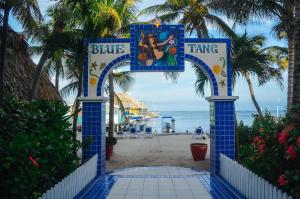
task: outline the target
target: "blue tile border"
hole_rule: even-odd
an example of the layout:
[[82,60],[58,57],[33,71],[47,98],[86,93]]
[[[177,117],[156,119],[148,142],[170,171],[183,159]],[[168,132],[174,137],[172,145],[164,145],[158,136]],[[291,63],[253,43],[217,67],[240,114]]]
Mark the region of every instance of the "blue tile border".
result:
[[97,177],[82,190],[74,199],[106,199],[115,182],[116,182],[116,177],[112,176],[107,176],[103,177],[99,176],[101,177]]
[[[156,175],[146,176],[118,176],[113,173],[108,173],[104,176],[97,177],[90,182],[74,199],[105,199],[108,195],[112,188],[115,182],[119,179],[129,178],[130,179],[143,178],[147,178],[151,179],[156,178],[166,178],[179,179],[183,178],[187,179],[190,178],[194,178],[198,179],[206,190],[211,194],[212,198],[217,199],[246,199],[246,197],[244,196],[224,179],[221,176],[209,174],[208,172],[204,171],[206,173],[202,173],[200,172],[193,175],[171,176],[162,176]],[[121,169],[117,171],[126,170],[127,169]],[[144,167],[147,168],[157,168],[153,167]],[[178,167],[176,168],[182,168]],[[189,169],[192,170],[194,169]]]
[[242,194],[226,181],[221,177],[218,175],[199,175],[198,178],[203,185],[211,195],[214,199],[246,199],[246,197],[242,195]]
[[194,63],[204,71],[205,71],[205,73],[209,76],[210,80],[210,81],[213,85],[212,86],[213,91],[213,95],[218,96],[218,84],[214,74],[213,73],[213,72],[205,62],[204,62],[200,59],[194,56],[189,54],[185,54],[185,59],[190,61]]
[[102,86],[110,70],[114,68],[112,67],[115,67],[118,63],[123,62],[129,60],[130,60],[130,55],[128,54],[124,54],[126,55],[123,55],[112,61],[106,66],[100,75],[98,82],[97,89],[97,96],[102,96]]
[[227,62],[227,86],[228,96],[232,96],[232,72],[231,55],[231,39],[223,38],[185,38],[185,43],[205,43],[203,42],[212,43],[224,43],[226,44]]

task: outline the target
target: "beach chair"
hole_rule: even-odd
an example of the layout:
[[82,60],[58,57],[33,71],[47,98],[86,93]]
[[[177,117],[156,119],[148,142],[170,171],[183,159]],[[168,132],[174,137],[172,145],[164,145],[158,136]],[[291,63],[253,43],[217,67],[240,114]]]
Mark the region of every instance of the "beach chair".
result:
[[125,138],[125,133],[122,131],[120,131],[115,134],[117,134],[117,138]]
[[202,139],[204,136],[204,132],[202,128],[201,127],[197,127],[194,132],[192,136],[194,140],[195,139]]
[[137,138],[138,136],[138,135],[137,131],[135,127],[131,127],[130,130],[130,132],[129,137],[132,138]]
[[145,132],[144,136],[148,138],[153,138],[152,127],[145,127]]

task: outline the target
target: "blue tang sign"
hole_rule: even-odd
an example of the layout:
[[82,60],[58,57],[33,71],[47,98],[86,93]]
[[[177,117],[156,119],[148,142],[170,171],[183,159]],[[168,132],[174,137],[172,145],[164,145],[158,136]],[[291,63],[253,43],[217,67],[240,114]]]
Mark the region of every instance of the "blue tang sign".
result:
[[131,71],[184,71],[184,25],[163,25],[159,26],[149,25],[132,25],[131,28]]

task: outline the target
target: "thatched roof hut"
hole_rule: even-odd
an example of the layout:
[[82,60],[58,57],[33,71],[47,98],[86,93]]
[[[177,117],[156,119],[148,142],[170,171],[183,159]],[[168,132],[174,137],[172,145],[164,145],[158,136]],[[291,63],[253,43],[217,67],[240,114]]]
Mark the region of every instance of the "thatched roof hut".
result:
[[[32,61],[31,57],[28,52],[28,47],[27,43],[22,36],[11,30],[9,32],[9,37],[7,43],[8,47],[6,53],[5,65],[4,78],[5,84],[4,82],[5,95],[13,96],[19,100],[27,100],[29,95],[30,90],[32,81],[36,67],[35,63]],[[62,101],[62,99],[52,83],[51,82],[47,74],[42,74],[41,78],[39,82],[37,93],[37,98],[41,99],[58,100]]]
[[119,93],[115,94],[117,95],[122,102],[122,103],[124,107],[124,108],[128,108],[143,109],[147,109],[146,105],[143,103],[135,99],[131,96],[126,93]]
[[124,108],[126,112],[131,115],[143,115],[147,113],[148,112],[147,108],[145,104],[135,99],[126,93],[118,93],[116,94],[121,101]]

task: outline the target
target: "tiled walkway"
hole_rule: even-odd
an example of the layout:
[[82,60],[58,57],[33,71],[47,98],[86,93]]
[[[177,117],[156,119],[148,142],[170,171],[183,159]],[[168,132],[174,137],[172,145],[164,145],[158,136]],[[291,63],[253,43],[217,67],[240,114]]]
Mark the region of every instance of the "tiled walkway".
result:
[[210,199],[212,198],[208,192],[203,185],[195,175],[200,173],[188,169],[184,169],[173,167],[148,167],[146,168],[135,168],[113,173],[114,176],[119,176],[108,197],[108,199]]
[[206,171],[196,171],[191,169],[175,167],[167,167],[164,166],[160,167],[144,167],[130,168],[116,171],[106,176],[105,180],[101,179],[96,179],[92,185],[80,196],[75,198],[96,199],[171,199],[240,199],[238,198],[244,199],[244,197],[237,192],[232,187],[217,176],[211,175]]

